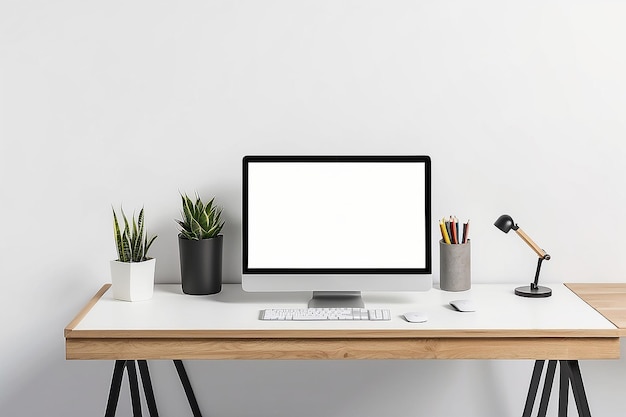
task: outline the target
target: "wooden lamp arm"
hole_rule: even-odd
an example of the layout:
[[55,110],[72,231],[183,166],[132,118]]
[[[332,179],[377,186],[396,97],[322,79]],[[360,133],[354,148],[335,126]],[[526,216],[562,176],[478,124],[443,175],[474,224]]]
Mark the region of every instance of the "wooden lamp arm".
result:
[[551,257],[533,241],[522,229],[518,227],[519,228],[515,229],[516,233],[534,250],[539,257],[547,260]]

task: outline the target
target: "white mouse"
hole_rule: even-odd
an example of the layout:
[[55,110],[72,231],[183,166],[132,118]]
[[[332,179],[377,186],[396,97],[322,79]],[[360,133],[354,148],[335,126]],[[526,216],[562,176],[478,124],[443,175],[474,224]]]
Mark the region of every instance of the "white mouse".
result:
[[414,323],[418,323],[425,322],[429,319],[428,318],[426,314],[421,312],[408,312],[404,314],[404,318],[409,322]]
[[472,312],[476,311],[475,303],[471,300],[463,299],[461,300],[456,300],[450,301],[450,305],[454,307],[457,311],[462,312]]

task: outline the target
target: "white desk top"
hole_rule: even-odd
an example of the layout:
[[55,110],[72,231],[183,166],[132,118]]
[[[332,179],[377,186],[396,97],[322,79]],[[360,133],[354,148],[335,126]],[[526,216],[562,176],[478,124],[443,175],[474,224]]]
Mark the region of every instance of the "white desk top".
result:
[[[154,297],[150,300],[139,302],[114,301],[111,290],[107,291],[71,330],[67,337],[78,337],[90,332],[95,337],[108,337],[107,332],[120,333],[138,331],[159,332],[178,331],[199,331],[232,334],[256,334],[260,331],[271,334],[282,331],[347,331],[346,335],[353,331],[365,331],[378,337],[392,337],[399,334],[428,338],[430,334],[451,337],[461,334],[466,338],[474,332],[483,336],[492,332],[501,337],[522,335],[565,336],[584,331],[588,336],[590,332],[600,337],[617,337],[616,327],[562,284],[549,285],[554,292],[550,298],[533,299],[516,296],[512,284],[475,284],[471,290],[462,292],[447,292],[437,289],[424,292],[401,293],[397,292],[362,293],[367,308],[385,308],[391,311],[392,321],[363,321],[285,322],[263,321],[258,319],[260,310],[267,308],[304,308],[312,293],[245,293],[239,284],[224,284],[221,293],[209,296],[191,296],[182,293],[180,284],[155,285]],[[477,312],[463,313],[455,311],[448,303],[456,299],[472,299],[477,307]],[[409,311],[423,311],[430,319],[424,323],[407,323],[401,315]]]

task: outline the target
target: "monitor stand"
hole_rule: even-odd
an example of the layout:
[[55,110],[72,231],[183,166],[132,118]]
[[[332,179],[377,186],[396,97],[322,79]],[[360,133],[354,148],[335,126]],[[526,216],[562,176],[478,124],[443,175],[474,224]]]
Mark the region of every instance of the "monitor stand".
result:
[[343,307],[352,308],[364,308],[364,303],[360,291],[313,291],[313,296],[308,305],[309,308],[339,308]]

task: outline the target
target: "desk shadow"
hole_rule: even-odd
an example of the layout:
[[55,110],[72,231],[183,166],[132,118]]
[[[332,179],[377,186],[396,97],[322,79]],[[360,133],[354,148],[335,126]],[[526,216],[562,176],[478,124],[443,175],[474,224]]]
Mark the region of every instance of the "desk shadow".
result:
[[[270,305],[293,304],[300,304],[305,306],[311,298],[313,293],[312,291],[259,292],[248,292],[244,290],[240,284],[228,284],[223,287],[222,291],[216,294],[204,295],[195,295],[185,294],[182,290],[181,283],[175,284],[167,284],[159,287],[159,291],[195,298],[205,298],[212,301],[234,304],[261,304]],[[363,297],[365,304],[387,305],[404,304],[416,302],[415,292],[383,292],[364,292]],[[417,302],[419,302],[419,292],[417,292],[418,296]]]
[[168,284],[161,287],[159,290],[167,293],[180,295],[197,299],[205,298],[214,302],[220,302],[232,304],[243,304],[266,303],[269,305],[273,303],[287,304],[288,303],[306,303],[311,298],[312,293],[307,291],[299,292],[247,292],[239,285],[229,285],[218,293],[206,295],[192,295],[184,293],[180,284]]

